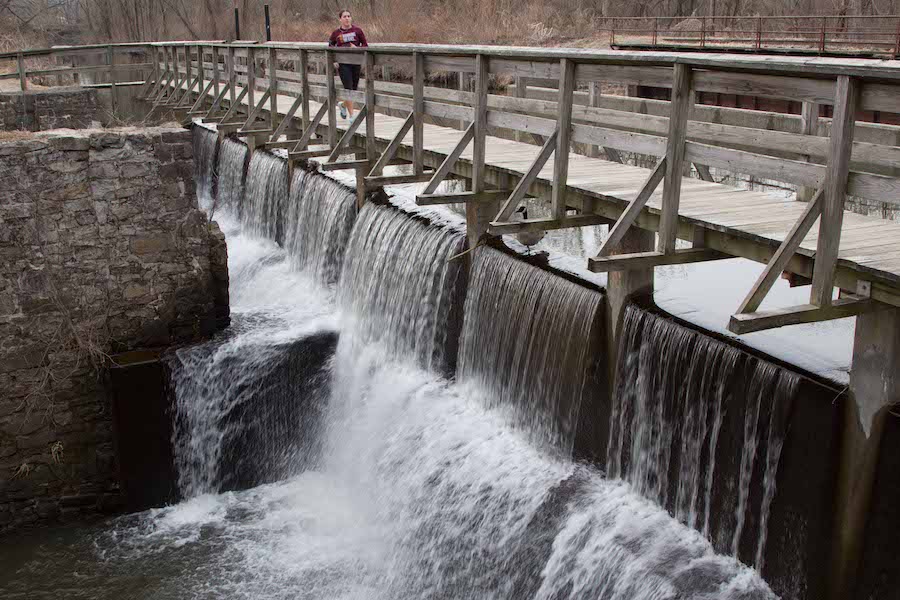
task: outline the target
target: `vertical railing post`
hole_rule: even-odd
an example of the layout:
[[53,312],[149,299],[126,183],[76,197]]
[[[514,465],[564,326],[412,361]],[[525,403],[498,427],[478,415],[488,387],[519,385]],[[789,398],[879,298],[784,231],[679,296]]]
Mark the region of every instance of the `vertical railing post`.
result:
[[566,191],[571,131],[571,121],[575,82],[575,64],[571,59],[563,58],[560,62],[560,75],[558,97],[557,143],[554,155],[554,168],[552,185],[551,204],[552,218],[559,220],[565,219],[566,213]]
[[423,156],[424,144],[423,140],[425,107],[424,92],[425,73],[424,66],[424,56],[419,52],[413,52],[413,67],[414,71],[413,90],[413,159],[414,172],[417,175],[421,175],[424,170]]
[[900,58],[900,18],[898,18],[898,22],[897,26],[895,43],[894,56],[896,58]]
[[820,306],[829,306],[832,301],[835,268],[837,263],[847,186],[849,175],[853,137],[860,85],[857,79],[842,75],[837,78],[835,93],[829,153],[823,186],[823,202],[819,225],[819,232],[815,257],[810,303]]
[[[800,133],[804,135],[815,136],[818,132],[819,105],[816,102],[806,101],[802,103],[801,116],[801,129]],[[807,186],[800,186],[797,191],[797,200],[807,202],[811,200],[816,191],[815,189]],[[807,155],[804,159],[808,161],[812,158]]]
[[762,18],[757,16],[756,44],[756,49],[758,52],[761,48],[762,32]]
[[277,52],[275,48],[270,48],[268,61],[269,71],[270,111],[269,122],[269,126],[274,132],[277,112],[277,95],[278,91],[277,78]]
[[160,84],[161,78],[159,64],[160,60],[158,48],[152,45],[148,47],[153,60],[153,85],[147,89],[144,95],[147,99],[151,99],[151,92],[155,92]]
[[219,61],[218,46],[213,45],[211,48],[212,72],[214,94],[214,98],[218,98],[220,91],[220,80]]
[[657,45],[658,40],[659,22],[659,17],[654,17],[654,23],[652,37],[652,44],[653,46]]
[[691,89],[691,71],[689,66],[681,63],[676,63],[674,67],[668,136],[666,152],[666,169],[661,209],[657,251],[665,254],[674,253],[677,234],[680,194],[682,179],[688,116],[693,102],[693,95]]
[[184,50],[186,70],[184,86],[186,88],[179,95],[178,105],[182,103],[184,97],[189,97],[192,88],[193,66],[192,54],[190,45],[186,44],[184,46]]
[[302,97],[301,114],[301,121],[302,131],[305,131],[310,122],[309,84],[308,63],[308,52],[305,50],[300,50],[299,55],[299,68],[301,75],[301,93]]
[[825,53],[826,42],[826,38],[827,16],[822,18],[819,50],[821,53]]
[[[516,75],[515,82],[515,98],[527,98],[527,80],[524,76]],[[521,142],[526,139],[525,133],[516,129],[515,136],[515,140]]]
[[247,49],[247,99],[248,103],[247,106],[248,114],[252,112],[255,107],[256,69],[256,63],[255,48],[250,45]]
[[[473,149],[471,191],[477,194],[486,190],[486,160],[487,108],[489,85],[489,57],[478,53],[475,58],[475,68],[473,104]],[[470,248],[475,248],[483,234],[487,231],[488,223],[499,207],[491,203],[467,202],[465,206],[467,235]]]
[[114,115],[116,113],[118,106],[118,101],[116,85],[115,65],[114,54],[114,49],[113,45],[107,45],[107,57],[108,75],[110,86],[111,109]]
[[700,44],[701,48],[706,46],[706,18],[705,16],[701,18]]
[[235,51],[233,46],[229,46],[227,55],[226,56],[229,81],[229,108],[236,102],[236,87],[237,83],[236,66],[236,60]]
[[326,53],[326,62],[325,66],[326,74],[326,80],[328,99],[328,132],[327,143],[329,148],[335,148],[337,141],[336,106],[337,100],[334,76],[334,70],[335,52],[329,49]]
[[[600,81],[591,81],[589,84],[589,92],[588,105],[591,107],[598,107],[600,103],[601,92],[602,90]],[[594,157],[599,157],[600,153],[600,147],[594,143],[589,146],[589,156]]]
[[609,37],[609,42],[610,46],[615,45],[615,35],[616,19],[612,17],[610,26]]
[[174,73],[174,83],[172,91],[172,98],[176,95],[179,88],[182,82],[178,59],[178,46],[172,46],[172,60],[173,58],[172,66]]
[[485,191],[485,144],[487,132],[487,106],[489,79],[489,59],[486,55],[478,54],[475,61],[475,89],[473,106],[474,110],[473,164],[472,169],[472,191],[477,193]]
[[20,83],[20,90],[23,92],[27,90],[26,73],[23,53],[19,52],[17,55],[17,67]]
[[[365,128],[366,144],[366,157],[369,169],[375,165],[377,158],[375,131],[375,76],[375,64],[374,55],[367,50],[364,55],[365,70],[366,78],[365,82],[366,112]],[[373,175],[379,175],[382,173],[376,173]]]

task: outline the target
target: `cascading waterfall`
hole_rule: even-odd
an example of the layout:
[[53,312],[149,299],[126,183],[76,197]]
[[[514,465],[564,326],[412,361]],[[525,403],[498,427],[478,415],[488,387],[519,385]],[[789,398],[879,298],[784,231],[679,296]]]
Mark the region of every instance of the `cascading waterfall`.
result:
[[546,272],[493,248],[481,247],[474,252],[460,348],[459,380],[473,382],[486,391],[492,403],[511,409],[518,423],[543,441],[571,456],[580,405],[590,383],[596,388],[602,383],[591,379],[600,358],[598,353],[600,336],[598,319],[603,300],[601,294]]
[[245,185],[249,160],[249,151],[245,144],[229,139],[225,139],[220,146],[218,161],[218,182],[216,200],[216,204],[219,208],[232,211],[239,216],[243,205]]
[[466,242],[464,233],[447,226],[427,223],[390,206],[381,206],[368,203],[359,214],[347,248],[339,289],[340,304],[349,316],[358,320],[349,328],[362,343],[380,343],[394,356],[413,356],[426,369],[442,372],[452,370],[455,362],[457,325],[453,310],[461,304],[465,287],[464,263],[455,257],[464,250]]
[[264,152],[259,151],[252,154],[247,175],[245,196],[241,214],[242,226],[245,232],[274,241],[280,244],[284,241],[283,230],[284,226],[282,212],[287,203],[289,186],[287,164],[285,160]]
[[296,169],[291,183],[290,200],[284,212],[285,227],[284,246],[297,268],[310,271],[321,281],[335,284],[339,277],[344,255],[357,212],[355,192],[329,178],[310,171]]
[[[771,600],[775,597],[754,571],[716,552],[708,540],[623,483],[532,441],[546,435],[546,422],[532,414],[543,394],[562,424],[572,409],[553,396],[563,393],[562,372],[583,378],[586,347],[600,302],[598,294],[536,271],[492,250],[478,249],[473,264],[473,318],[465,323],[461,383],[438,375],[453,358],[454,306],[459,306],[466,278],[456,255],[466,247],[463,232],[427,222],[392,207],[368,204],[360,213],[345,254],[335,313],[334,298],[267,236],[280,211],[254,209],[252,219],[221,223],[228,239],[233,323],[229,332],[205,346],[181,349],[173,360],[178,415],[176,451],[196,476],[189,501],[102,524],[81,545],[53,554],[36,567],[41,582],[58,581],[69,587],[74,569],[84,596],[179,600],[187,595],[245,600],[452,600],[468,598],[499,600]],[[205,470],[211,463],[237,461],[246,453],[259,469],[278,468],[263,480],[286,479],[240,492],[221,493],[222,472]],[[326,362],[312,360],[313,374],[294,369],[284,351],[338,329],[341,333],[335,355]],[[318,389],[328,404],[314,418],[322,423],[311,435],[293,412],[269,411],[290,400],[304,408],[311,401],[296,388],[319,378],[331,379],[330,389]],[[761,402],[757,434],[762,440],[747,463],[755,473],[761,456],[770,457],[781,420]],[[280,170],[254,157],[257,178],[248,205],[269,207],[262,170],[279,177]],[[266,457],[252,454],[283,435],[278,428],[296,428],[295,445],[269,449]],[[475,353],[502,353],[495,380]],[[245,407],[252,402],[276,420],[258,427]],[[553,356],[534,364],[500,342]],[[635,322],[626,324],[639,358],[657,351],[642,348]],[[695,393],[716,396],[714,383],[698,376]],[[637,462],[626,451],[622,434],[621,473]],[[31,582],[12,592],[30,598],[37,584]],[[515,315],[533,329],[514,335]],[[518,426],[509,424],[509,406],[521,411]],[[758,388],[778,391],[761,372]],[[623,431],[637,430],[638,423],[625,418]],[[568,382],[575,395],[586,383]],[[567,431],[549,428],[563,440]],[[515,365],[535,373],[515,373]],[[506,387],[522,393],[522,403]]]
[[[623,321],[616,394],[612,405],[607,469],[610,477],[626,479],[639,493],[668,509],[673,516],[706,535],[720,552],[729,552],[762,569],[769,511],[776,492],[775,481],[781,452],[799,379],[796,375],[629,304]],[[754,504],[751,492],[754,485],[762,485],[762,498]],[[721,456],[740,456],[739,465],[728,464]]]
[[201,206],[209,206],[215,193],[218,151],[218,137],[216,133],[201,127],[195,127],[192,133],[192,139],[196,188],[197,196]]

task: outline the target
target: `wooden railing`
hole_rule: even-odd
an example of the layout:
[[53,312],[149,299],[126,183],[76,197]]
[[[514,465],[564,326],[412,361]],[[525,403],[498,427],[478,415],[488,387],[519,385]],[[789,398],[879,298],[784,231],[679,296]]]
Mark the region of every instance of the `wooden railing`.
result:
[[[390,183],[427,182],[419,203],[465,202],[493,214],[482,230],[493,234],[583,226],[614,221],[609,238],[588,266],[597,271],[699,261],[734,254],[767,262],[767,268],[737,312],[752,316],[778,276],[788,268],[812,279],[811,304],[778,322],[831,318],[869,309],[872,299],[900,305],[896,277],[862,273],[837,261],[846,195],[900,205],[900,139],[897,128],[854,123],[858,109],[900,113],[900,63],[852,59],[800,59],[775,57],[469,46],[373,45],[366,49],[334,49],[321,44],[273,43],[168,42],[145,44],[143,96],[156,105],[186,109],[189,115],[216,122],[220,131],[249,136],[269,146],[287,148],[292,159],[324,158],[322,169],[356,169],[361,191]],[[701,178],[710,179],[710,167],[806,188],[807,210],[775,253],[740,247],[739,232],[715,248],[706,247],[718,232],[707,230],[703,236],[679,219],[681,181],[692,164]],[[614,196],[589,197],[568,186],[569,155],[576,144],[605,149],[605,157],[615,160],[621,152],[653,157],[653,169],[627,202]],[[493,176],[485,166],[487,132],[510,131],[542,145],[536,159],[526,172]],[[692,102],[696,90],[793,100],[805,105],[800,117],[698,106]],[[514,222],[510,218],[527,194],[543,192],[538,174],[553,155],[548,217]],[[463,127],[464,133],[458,144],[436,164],[426,153],[425,120]],[[601,81],[669,88],[671,103],[601,95]],[[659,232],[655,251],[616,257],[614,250],[629,228],[636,225]],[[457,169],[459,156],[471,144],[470,190],[452,194],[435,194],[439,184]],[[358,92],[345,90],[335,81],[334,62],[361,64],[365,75]],[[399,133],[387,143],[375,139],[375,113],[388,111],[405,119]],[[536,98],[521,84],[517,96],[490,94],[490,87],[505,80],[554,82]],[[474,77],[474,92],[428,84],[428,74],[465,74],[453,80]],[[820,227],[814,264],[794,253],[817,219]],[[361,108],[346,128],[339,128],[336,111],[341,100],[351,100]],[[664,186],[658,217],[646,215],[645,206],[660,183]],[[412,174],[385,176],[383,168],[400,161],[412,164]],[[406,72],[407,83],[377,80],[385,68]],[[818,105],[833,106],[832,120],[818,118]],[[854,295],[832,301],[834,285]],[[278,97],[294,98],[288,110],[278,108]],[[676,249],[676,237],[692,242],[693,248]],[[402,140],[413,130],[412,150],[403,149]],[[22,60],[30,53],[16,55],[23,80]],[[354,152],[356,160],[339,160]],[[631,112],[630,106],[653,114]]]
[[735,51],[746,50],[756,51],[807,52],[822,54],[876,54],[882,56],[900,57],[900,15],[854,15],[724,16],[703,15],[694,17],[624,17],[607,19],[599,30],[607,35],[610,45],[626,48],[634,46]]

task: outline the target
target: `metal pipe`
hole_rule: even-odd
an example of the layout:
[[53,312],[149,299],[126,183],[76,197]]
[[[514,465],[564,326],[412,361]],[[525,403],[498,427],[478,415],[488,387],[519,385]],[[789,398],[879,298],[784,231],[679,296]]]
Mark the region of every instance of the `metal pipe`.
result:
[[235,40],[240,40],[241,35],[240,30],[239,10],[236,6],[234,9],[234,14],[235,36]]
[[264,8],[265,21],[266,39],[268,41],[272,41],[271,33],[270,20],[269,5],[265,3]]

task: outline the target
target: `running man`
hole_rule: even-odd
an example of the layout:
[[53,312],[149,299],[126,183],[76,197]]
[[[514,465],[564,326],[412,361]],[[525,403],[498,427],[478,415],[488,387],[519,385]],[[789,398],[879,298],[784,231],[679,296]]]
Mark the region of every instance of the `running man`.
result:
[[[342,47],[368,47],[367,40],[362,29],[352,24],[352,17],[350,11],[345,9],[339,12],[340,27],[331,33],[329,40],[329,46]],[[357,90],[360,77],[361,66],[357,64],[348,64],[338,63],[338,69],[340,78],[344,88],[348,90]],[[339,103],[341,118],[352,118],[354,106],[351,100]]]

